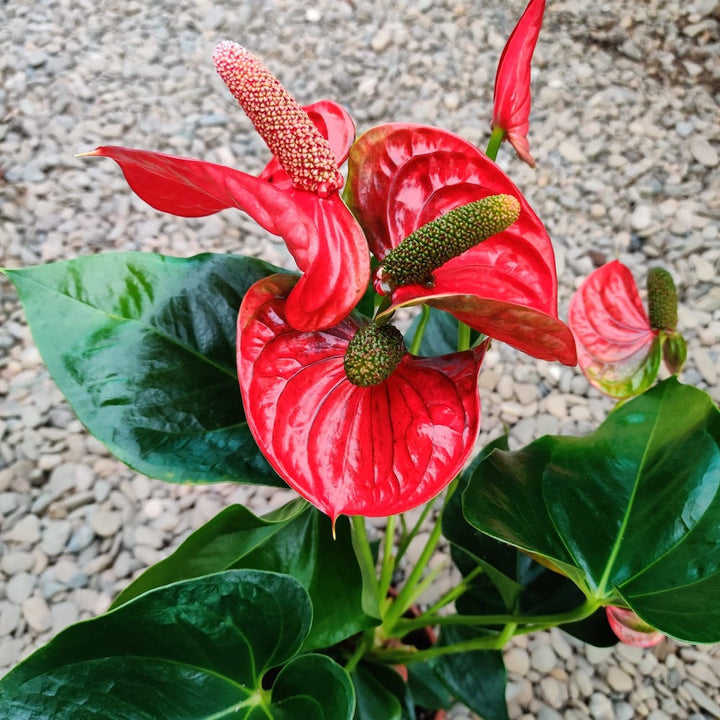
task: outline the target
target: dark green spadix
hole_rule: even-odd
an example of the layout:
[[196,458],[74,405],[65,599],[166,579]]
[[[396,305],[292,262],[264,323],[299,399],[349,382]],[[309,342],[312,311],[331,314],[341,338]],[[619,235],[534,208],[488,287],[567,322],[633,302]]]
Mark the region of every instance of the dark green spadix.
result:
[[390,292],[397,287],[412,284],[433,285],[432,272],[444,264],[489,238],[505,230],[518,219],[520,212],[520,203],[514,196],[499,193],[459,207],[418,228],[387,254],[383,262],[380,277],[383,288]]
[[365,387],[379,384],[389,377],[395,370],[405,354],[406,350],[401,332],[395,327],[388,324],[379,326],[372,323],[359,329],[349,343],[344,359],[344,368],[349,381],[356,386]]
[[646,286],[648,295],[648,313],[651,329],[671,332],[676,329],[678,317],[677,306],[677,292],[673,279],[668,271],[660,267],[654,267],[648,273]]

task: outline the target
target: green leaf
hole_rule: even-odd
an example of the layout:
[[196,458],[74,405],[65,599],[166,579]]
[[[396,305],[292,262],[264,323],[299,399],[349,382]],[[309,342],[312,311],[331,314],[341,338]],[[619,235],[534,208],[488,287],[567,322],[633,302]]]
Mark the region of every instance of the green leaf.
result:
[[115,600],[114,608],[148,590],[174,582],[233,568],[249,568],[286,573],[298,580],[309,593],[314,609],[313,626],[304,644],[305,650],[327,647],[379,623],[378,619],[365,614],[362,605],[362,578],[351,543],[348,518],[340,517],[336,524],[337,537],[333,540],[331,524],[328,518],[302,500],[296,500],[265,517],[258,517],[242,506],[234,505],[227,508],[187,538],[173,554],[148,570],[127,587]]
[[126,464],[147,475],[170,482],[237,482],[284,485],[256,447],[245,419],[236,374],[235,345],[237,312],[244,294],[255,281],[276,271],[272,266],[255,259],[236,256],[203,254],[186,260],[147,253],[125,252],[101,254],[19,270],[4,270],[18,290],[34,339],[50,372],[86,428]]
[[[312,609],[307,593],[296,580],[285,575],[254,571],[229,571],[154,590],[101,617],[71,626],[0,680],[0,716],[18,720],[35,720],[42,717],[64,720],[112,718],[116,720],[219,720],[223,718],[305,720],[307,708],[324,709],[309,716],[332,720],[350,720],[353,710],[353,692],[348,675],[327,657],[306,656],[293,660],[310,628]],[[264,691],[261,683],[268,670],[284,664],[271,691]],[[308,676],[308,682],[301,683],[297,676]]]
[[452,698],[449,693],[446,686],[428,662],[419,662],[408,665],[408,686],[416,705],[430,709],[448,709],[452,704]]
[[[431,666],[441,678],[455,698],[463,703],[486,720],[509,720],[505,698],[506,673],[501,650],[478,650],[440,656],[430,661]],[[443,645],[450,645],[478,637],[478,630],[463,626],[442,628],[439,643]]]
[[404,682],[398,673],[390,667],[371,663],[363,662],[356,667],[351,674],[356,693],[357,703],[354,720],[409,720],[414,719],[414,709],[411,717],[407,703],[407,689]]
[[[429,307],[429,318],[423,334],[419,354],[423,356],[437,356],[456,352],[458,345],[458,320],[453,316],[435,308]],[[406,343],[409,348],[417,331],[421,316],[417,315],[413,321],[407,333]],[[476,331],[471,329],[471,347],[482,336]]]
[[616,409],[596,432],[584,438],[544,437],[516,453],[493,453],[478,467],[464,495],[463,504],[466,519],[480,531],[541,556],[570,576],[588,596],[603,604],[627,604],[647,623],[668,635],[690,642],[718,642],[720,636],[720,533],[720,414],[709,395],[671,378]]

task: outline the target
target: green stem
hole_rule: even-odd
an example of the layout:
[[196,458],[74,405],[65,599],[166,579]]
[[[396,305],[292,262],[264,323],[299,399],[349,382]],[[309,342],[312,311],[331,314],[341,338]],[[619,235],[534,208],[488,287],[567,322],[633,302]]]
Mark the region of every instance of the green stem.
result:
[[471,330],[469,326],[462,322],[458,321],[458,334],[457,347],[458,353],[469,349],[471,337]]
[[436,522],[417,562],[397,596],[388,609],[383,619],[383,628],[386,632],[392,630],[399,619],[417,597],[417,585],[435,550],[441,536],[442,526],[440,522]]
[[399,663],[406,665],[410,663],[429,660],[444,655],[477,650],[500,649],[505,646],[504,640],[501,641],[501,635],[492,635],[468,640],[445,646],[434,646],[426,650],[407,649],[389,650],[378,649],[370,653],[369,657],[384,663],[392,664]]
[[344,668],[348,674],[352,673],[358,663],[366,653],[370,646],[366,635],[364,635],[358,644],[353,653],[345,665]]
[[505,130],[500,127],[494,127],[486,149],[486,156],[495,162],[499,148],[505,136]]
[[[419,518],[409,533],[405,532],[399,545],[395,561],[396,568],[412,541],[419,531],[431,509],[433,504],[432,502],[428,502],[425,506]],[[401,522],[405,528],[405,521],[402,517]]]
[[361,567],[361,573],[365,581],[370,583],[377,598],[379,591],[377,575],[372,553],[365,526],[364,518],[361,516],[352,516],[351,520],[353,531],[352,538],[355,551]]
[[[400,619],[388,634],[391,637],[400,637],[414,629],[429,626],[474,625],[484,626],[503,625],[535,626],[539,625],[554,626],[583,619],[593,614],[601,604],[596,600],[588,600],[569,612],[547,615],[516,615],[512,614],[502,615],[449,615],[445,616],[431,615],[427,612],[416,618],[408,619]],[[514,627],[510,635],[515,634]]]
[[483,572],[482,567],[478,565],[454,587],[443,595],[432,605],[425,611],[424,615],[430,616],[434,615],[437,611],[454,601],[468,590],[472,581],[475,577]]
[[395,560],[392,554],[397,516],[393,515],[388,518],[385,533],[383,551],[383,555],[380,575],[378,597],[378,602],[381,603],[385,600],[390,586],[396,565]]
[[420,348],[425,330],[429,320],[430,314],[430,308],[426,305],[422,305],[421,314],[416,331],[411,344],[410,353],[414,355],[418,355],[420,351]]

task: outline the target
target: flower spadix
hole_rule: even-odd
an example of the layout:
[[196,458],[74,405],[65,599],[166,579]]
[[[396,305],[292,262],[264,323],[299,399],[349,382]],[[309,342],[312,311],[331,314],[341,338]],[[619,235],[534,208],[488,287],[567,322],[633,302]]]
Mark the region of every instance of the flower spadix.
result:
[[386,292],[403,285],[420,284],[433,285],[432,273],[450,260],[461,255],[490,237],[505,230],[519,218],[520,204],[514,196],[501,194],[487,197],[457,208],[418,228],[385,256],[381,271],[381,282]]
[[680,371],[687,355],[685,341],[677,330],[677,292],[671,275],[661,267],[649,270],[647,281],[648,309],[646,313],[635,281],[629,269],[616,260],[597,269],[586,278],[570,302],[569,322],[577,343],[579,365],[591,384],[602,392],[616,398],[626,398],[639,394],[649,387],[657,375],[662,357],[670,373],[676,374]]
[[431,358],[415,357],[398,344],[399,333],[388,326],[360,325],[352,316],[323,331],[301,332],[289,326],[286,316],[287,299],[296,281],[288,275],[274,275],[255,284],[244,298],[238,318],[238,374],[247,422],[260,449],[281,477],[300,494],[333,519],[341,515],[385,516],[410,510],[434,497],[454,478],[468,460],[479,430],[480,412],[477,378],[486,345],[469,351]]
[[313,123],[308,114],[287,91],[261,60],[240,45],[230,41],[223,41],[215,48],[213,59],[217,71],[275,157],[297,187],[324,197],[342,188],[343,179],[329,143]]
[[321,101],[305,107],[300,106],[256,57],[234,43],[224,42],[217,47],[214,58],[218,70],[272,151],[273,157],[259,177],[217,164],[159,153],[120,147],[102,146],[85,155],[111,157],[119,164],[131,188],[155,209],[186,217],[200,217],[233,207],[244,211],[269,232],[282,237],[302,274],[287,303],[287,319],[295,328],[306,330],[332,326],[352,310],[365,292],[370,276],[368,247],[362,231],[338,194],[343,181],[337,167],[346,160],[355,133],[353,121],[342,107],[330,101]]

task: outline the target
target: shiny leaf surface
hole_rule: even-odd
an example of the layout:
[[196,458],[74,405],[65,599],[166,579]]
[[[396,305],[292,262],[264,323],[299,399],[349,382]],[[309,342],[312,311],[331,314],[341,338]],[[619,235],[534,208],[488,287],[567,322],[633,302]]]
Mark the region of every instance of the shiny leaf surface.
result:
[[544,437],[516,453],[493,452],[476,470],[464,495],[463,506],[466,519],[480,531],[548,559],[570,577],[590,596],[607,605],[627,604],[643,621],[664,633],[689,642],[714,642],[720,640],[720,611],[713,599],[720,591],[720,414],[708,395],[671,378],[616,409],[596,432],[584,438]]
[[116,607],[147,591],[167,584],[229,569],[251,568],[288,574],[298,580],[308,592],[314,608],[313,625],[303,645],[304,650],[327,647],[377,624],[378,620],[364,613],[361,601],[362,580],[351,542],[349,524],[343,517],[337,521],[335,539],[327,518],[303,501],[296,500],[266,516],[258,517],[240,505],[230,506],[187,538],[173,554],[149,569],[127,587],[114,602]]
[[5,271],[18,290],[33,336],[51,374],[84,425],[122,461],[149,476],[171,482],[239,482],[282,485],[258,449],[248,429],[237,384],[235,364],[235,320],[243,295],[254,282],[275,270],[259,260],[227,255],[201,255],[187,260],[133,252],[103,254],[19,270]]
[[285,319],[285,301],[295,282],[291,277],[278,275],[256,284],[243,303],[238,320],[238,372],[253,434],[267,458],[293,488],[333,519],[339,515],[384,516],[405,511],[434,497],[449,483],[468,458],[478,430],[480,409],[476,383],[484,348],[439,358],[422,358],[406,355],[388,380],[371,387],[357,387],[348,381],[343,367],[344,351],[359,325],[351,318],[323,332],[302,333],[292,329]]
[[582,284],[571,300],[569,315],[569,323],[576,340],[579,366],[591,384],[602,392],[616,398],[627,398],[641,393],[651,385],[657,374],[662,354],[658,332],[652,330],[634,279],[628,268],[616,260],[596,269]]
[[521,18],[511,34],[501,56],[496,73],[494,91],[493,127],[499,127],[504,130],[507,138],[521,159],[534,168],[535,162],[529,151],[529,144],[527,138],[531,105],[531,61],[541,28],[545,6],[545,0],[530,0]]
[[244,211],[266,230],[283,238],[303,275],[289,304],[289,316],[299,329],[314,329],[330,326],[347,315],[362,297],[369,279],[369,259],[366,241],[359,226],[336,192],[326,199],[302,190],[283,189],[263,179],[226,167],[202,161],[135,149],[108,146],[98,148],[87,155],[110,157],[119,164],[133,192],[157,210],[189,217],[204,216],[232,206]]
[[[229,571],[154,590],[101,617],[71,626],[0,680],[0,716],[20,720],[50,717],[59,720],[112,717],[121,720],[205,720],[209,717],[264,718],[347,720],[353,715],[353,691],[347,675],[328,658],[309,655],[293,660],[309,629],[313,610],[307,595],[299,583],[288,576],[254,571]],[[262,678],[269,669],[286,663],[268,696],[260,693]],[[298,677],[306,678],[299,688]]]
[[557,282],[553,249],[545,228],[518,189],[501,169],[476,148],[460,138],[437,128],[405,124],[390,124],[373,129],[361,136],[351,150],[346,200],[368,234],[372,251],[380,259],[420,226],[458,207],[494,194],[511,194],[521,203],[520,218],[511,227],[446,263],[433,273],[434,286],[408,285],[393,290],[391,306],[383,314],[388,315],[401,306],[426,303],[450,313],[479,332],[508,343],[538,358],[557,360],[573,366],[576,362],[575,344],[571,332],[557,317]]

